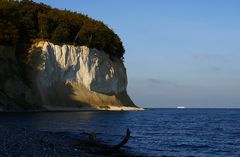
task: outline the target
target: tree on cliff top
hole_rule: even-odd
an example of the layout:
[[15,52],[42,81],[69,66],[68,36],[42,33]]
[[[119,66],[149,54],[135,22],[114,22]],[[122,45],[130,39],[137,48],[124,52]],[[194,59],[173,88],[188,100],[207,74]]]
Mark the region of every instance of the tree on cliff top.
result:
[[117,34],[116,34],[103,23],[103,22],[92,19],[87,16],[74,12],[52,8],[42,3],[39,4],[29,0],[24,0],[19,2],[11,0],[0,0],[0,44],[5,45],[16,45],[20,43],[29,42],[33,39],[44,39],[54,43],[55,44],[61,44],[63,43],[79,45],[86,45],[92,48],[96,48],[104,51],[111,56],[115,56],[122,59],[125,51],[121,41]]

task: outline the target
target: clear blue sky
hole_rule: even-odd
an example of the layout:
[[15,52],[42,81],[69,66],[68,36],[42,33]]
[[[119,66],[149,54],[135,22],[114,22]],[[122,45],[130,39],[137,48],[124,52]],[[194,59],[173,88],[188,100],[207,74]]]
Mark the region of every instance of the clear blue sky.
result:
[[184,105],[187,107],[240,107],[240,0],[128,0],[43,0],[35,0],[57,8],[66,9],[83,13],[95,19],[101,20],[116,32],[122,40],[126,50],[125,59],[125,65],[127,69],[129,82],[128,89],[129,94],[137,105],[145,107],[175,107],[178,105]]

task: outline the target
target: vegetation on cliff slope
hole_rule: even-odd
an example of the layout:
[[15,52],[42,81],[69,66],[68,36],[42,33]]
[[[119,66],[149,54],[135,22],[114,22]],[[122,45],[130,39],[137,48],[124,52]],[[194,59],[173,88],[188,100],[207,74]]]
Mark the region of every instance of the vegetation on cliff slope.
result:
[[61,44],[63,43],[79,45],[86,45],[92,48],[96,48],[104,51],[111,56],[116,56],[119,58],[123,59],[124,48],[120,39],[117,35],[102,22],[94,20],[84,15],[78,13],[65,10],[56,9],[41,3],[39,4],[29,0],[24,0],[20,2],[15,1],[11,0],[0,0],[0,45],[21,45],[25,43],[29,43],[34,39],[44,39],[49,41],[55,44]]

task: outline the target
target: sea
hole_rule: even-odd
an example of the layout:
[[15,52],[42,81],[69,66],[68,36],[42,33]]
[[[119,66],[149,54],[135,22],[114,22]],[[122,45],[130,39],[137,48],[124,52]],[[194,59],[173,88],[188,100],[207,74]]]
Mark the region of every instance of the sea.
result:
[[83,132],[96,133],[98,139],[107,144],[112,145],[119,143],[124,136],[127,129],[129,128],[131,132],[131,136],[127,144],[122,147],[123,150],[149,157],[171,156],[182,157],[240,157],[240,109],[164,109],[160,108],[158,109],[147,109],[144,111],[124,111],[120,112],[108,111],[93,111],[71,112],[47,112],[25,113],[0,113],[0,125],[17,126],[30,128],[42,131],[60,132],[64,132],[70,136],[74,136],[77,138],[81,138]]

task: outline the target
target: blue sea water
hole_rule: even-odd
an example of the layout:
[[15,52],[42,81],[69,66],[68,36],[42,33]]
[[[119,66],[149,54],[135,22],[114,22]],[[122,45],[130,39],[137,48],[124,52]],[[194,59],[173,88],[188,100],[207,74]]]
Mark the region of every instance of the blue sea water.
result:
[[143,111],[119,112],[90,111],[82,112],[54,112],[32,113],[16,113],[0,114],[0,125],[17,125],[17,126],[33,128],[38,130],[47,131],[60,132],[65,131],[74,136],[80,136],[81,131],[97,133],[97,137],[109,144],[116,144],[123,136],[128,127],[132,133],[129,141],[123,149],[130,152],[136,152],[145,156],[173,156],[180,157],[184,156],[209,157],[235,157],[240,156],[240,109],[150,109]]

